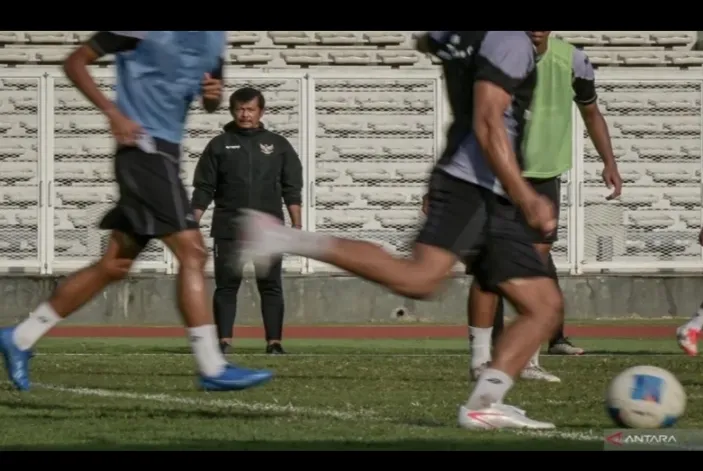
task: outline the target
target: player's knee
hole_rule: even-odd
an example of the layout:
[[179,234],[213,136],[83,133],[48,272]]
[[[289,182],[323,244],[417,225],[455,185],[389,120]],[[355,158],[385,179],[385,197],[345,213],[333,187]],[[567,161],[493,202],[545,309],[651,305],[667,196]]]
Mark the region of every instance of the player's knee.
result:
[[133,264],[133,260],[131,259],[105,257],[98,263],[98,267],[103,276],[110,282],[118,281],[124,279],[129,273]]
[[538,317],[545,327],[546,331],[551,333],[556,331],[562,321],[562,315],[564,307],[562,294],[558,288],[554,288],[547,290],[540,295],[537,302],[533,308],[532,314]]
[[203,240],[202,237],[192,237],[186,242],[182,244],[179,258],[179,262],[183,268],[199,270],[203,270],[207,262],[208,253]]

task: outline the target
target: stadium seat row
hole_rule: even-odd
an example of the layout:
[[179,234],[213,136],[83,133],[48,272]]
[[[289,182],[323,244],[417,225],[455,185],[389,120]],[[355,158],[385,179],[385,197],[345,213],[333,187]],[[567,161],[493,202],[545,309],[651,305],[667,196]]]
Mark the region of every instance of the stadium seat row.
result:
[[[374,47],[411,47],[418,32],[404,31],[228,31],[228,41],[229,45],[247,45],[261,47],[293,47],[321,45],[326,46],[349,46],[368,45]],[[696,31],[554,31],[555,35],[580,46],[644,47],[649,46],[674,47],[690,47],[696,42]],[[0,31],[0,43],[13,44],[73,44],[88,38],[92,32],[88,31]]]
[[[439,60],[410,50],[387,50],[383,51],[351,49],[333,50],[318,50],[230,49],[226,55],[226,63],[245,67],[264,66],[276,68],[289,67],[334,66],[366,66],[432,68]],[[596,66],[658,66],[695,67],[703,65],[703,51],[680,50],[676,51],[652,50],[625,50],[617,51],[605,49],[589,49],[588,53],[592,63]],[[61,46],[40,48],[36,47],[18,47],[0,47],[0,64],[53,64],[62,62],[71,50],[70,47]],[[109,65],[113,60],[112,56],[105,56],[97,62]]]
[[[256,31],[252,32],[230,31],[228,35],[229,48],[226,55],[227,62],[235,66],[248,67],[264,66],[273,68],[335,66],[368,66],[430,68],[438,62],[436,58],[417,53],[414,49],[416,31],[365,32],[357,31],[340,32],[336,31]],[[696,31],[639,31],[621,32],[599,31],[561,31],[554,34],[587,50],[595,66],[657,66],[694,67],[703,65],[703,52],[691,50],[696,40]],[[11,31],[0,34],[0,64],[51,64],[61,62],[76,43],[88,37],[91,32],[53,31],[30,32]],[[102,64],[112,63],[112,55],[99,59]]]

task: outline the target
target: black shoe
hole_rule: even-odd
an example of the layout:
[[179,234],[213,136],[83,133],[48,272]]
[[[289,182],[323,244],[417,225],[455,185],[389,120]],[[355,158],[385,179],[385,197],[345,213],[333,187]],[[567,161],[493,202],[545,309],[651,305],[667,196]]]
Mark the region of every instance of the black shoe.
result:
[[220,349],[223,355],[226,354],[231,353],[231,344],[227,342],[220,342]]
[[272,354],[277,355],[284,354],[286,353],[282,347],[283,346],[279,343],[275,343],[267,345],[266,349],[266,353],[268,354]]

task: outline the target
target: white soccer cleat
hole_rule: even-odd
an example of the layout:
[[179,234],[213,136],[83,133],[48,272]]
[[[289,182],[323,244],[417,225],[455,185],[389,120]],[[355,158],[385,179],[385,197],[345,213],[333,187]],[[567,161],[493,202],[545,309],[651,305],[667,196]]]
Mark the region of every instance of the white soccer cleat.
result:
[[244,263],[249,260],[253,262],[259,272],[267,274],[275,256],[283,254],[284,241],[281,229],[282,225],[280,220],[268,214],[250,209],[241,210],[241,215],[238,219],[238,226],[240,245],[240,260]]
[[698,338],[700,334],[700,330],[689,326],[688,324],[679,327],[676,332],[677,340],[678,344],[682,350],[690,356],[696,356],[698,352],[697,346]]
[[555,375],[549,372],[540,366],[536,365],[528,365],[521,371],[520,376],[521,379],[543,381],[553,383],[560,383],[561,379]]
[[527,417],[524,411],[515,407],[504,404],[492,404],[490,407],[478,410],[472,410],[463,405],[459,409],[458,419],[459,425],[463,428],[473,430],[521,429],[543,430],[556,428],[553,423],[536,421]]

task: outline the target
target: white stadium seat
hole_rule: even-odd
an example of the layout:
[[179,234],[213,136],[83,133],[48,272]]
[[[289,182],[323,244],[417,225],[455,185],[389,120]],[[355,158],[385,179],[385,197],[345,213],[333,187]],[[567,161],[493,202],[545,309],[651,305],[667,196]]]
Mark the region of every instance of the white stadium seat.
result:
[[[419,222],[418,210],[428,173],[438,153],[443,129],[436,129],[437,97],[442,95],[432,79],[386,78],[388,69],[438,71],[438,59],[415,51],[416,32],[410,31],[228,31],[226,60],[230,69],[251,70],[256,80],[227,80],[227,93],[244,84],[259,87],[267,98],[266,126],[288,138],[299,152],[307,145],[301,132],[310,113],[315,115],[314,172],[310,197],[315,202],[316,231],[370,239],[389,249],[405,251]],[[701,257],[694,235],[700,225],[701,201],[701,81],[671,80],[647,84],[636,80],[599,80],[599,105],[609,123],[616,156],[629,191],[617,203],[606,203],[600,161],[589,139],[584,135],[584,197],[586,225],[585,256],[594,259],[609,251],[615,260],[648,261],[671,257]],[[53,169],[54,259],[58,261],[88,260],[97,255],[105,242],[102,233],[94,231],[94,223],[115,198],[112,164],[113,144],[105,121],[60,74],[54,74],[53,105]],[[37,258],[40,184],[39,156],[46,151],[39,134],[40,79],[3,76],[0,68],[0,251],[0,258],[21,261]],[[688,69],[703,71],[703,51],[694,50],[697,31],[554,31],[556,35],[585,50],[598,70],[654,70],[663,74]],[[0,67],[8,69],[53,70],[76,45],[90,37],[92,31],[0,31]],[[207,115],[194,103],[184,145],[182,173],[188,183],[204,146],[229,120],[228,114]],[[337,78],[316,78],[314,104],[303,104],[300,80],[264,76],[268,70],[340,71]],[[555,249],[560,260],[566,260],[569,214],[563,210],[559,226],[561,238]],[[161,246],[154,244],[143,260],[164,260]],[[208,210],[203,220],[203,230],[208,232],[212,215]],[[112,79],[102,79],[103,89],[111,95]],[[112,67],[112,56],[100,60],[99,67]],[[286,261],[288,267],[299,266],[300,261],[292,257]],[[343,79],[345,71],[355,71],[355,77],[369,77]]]

